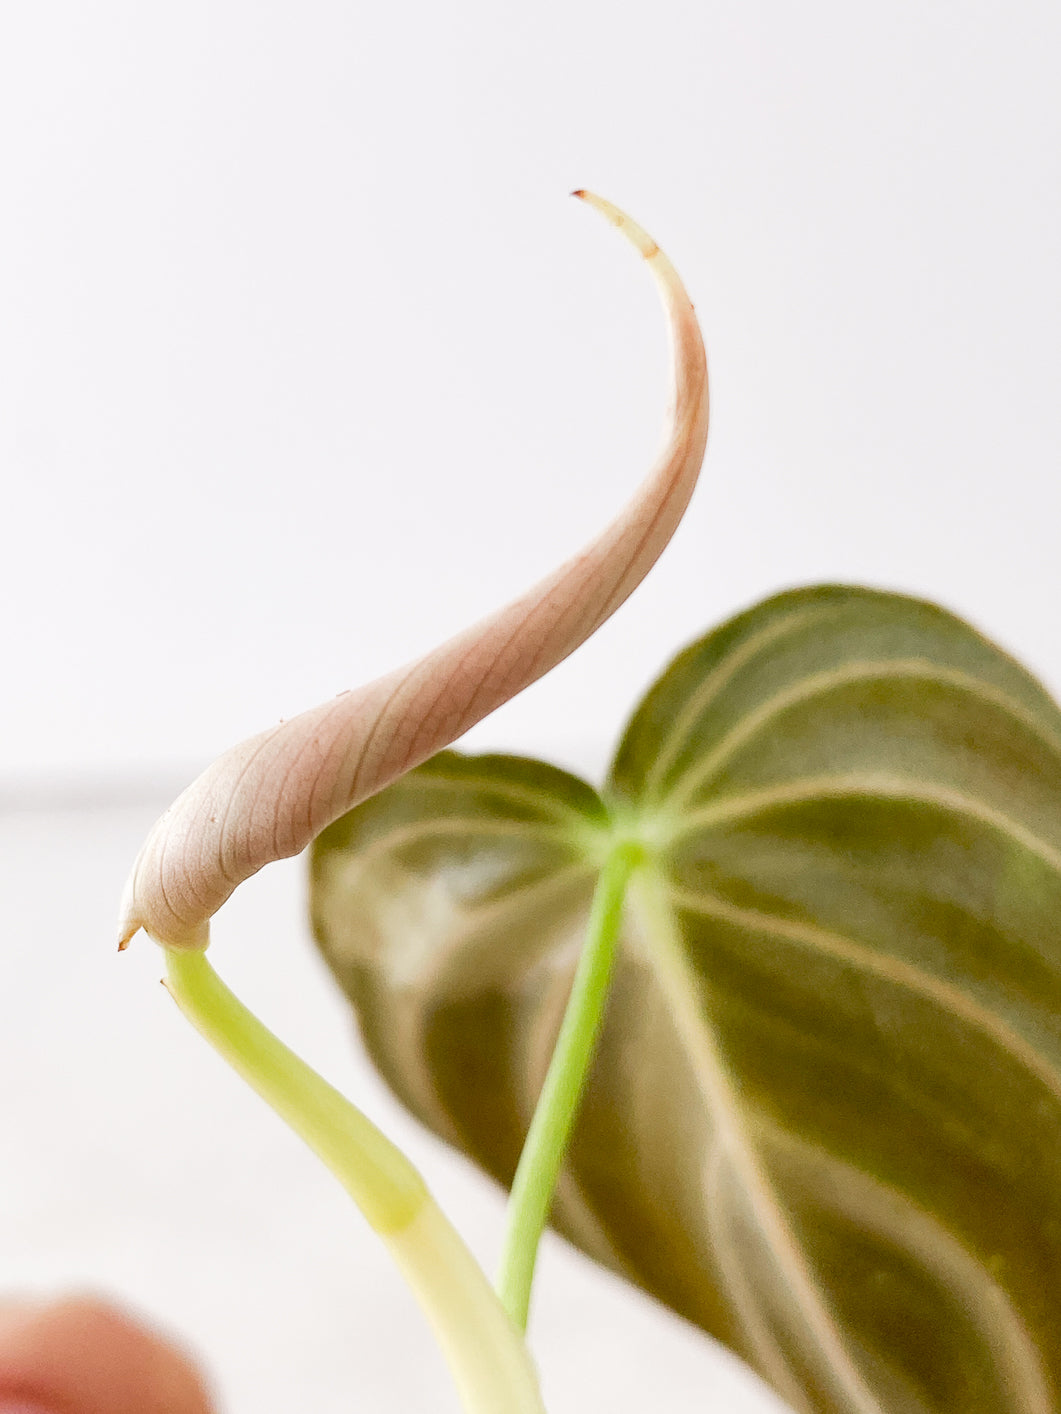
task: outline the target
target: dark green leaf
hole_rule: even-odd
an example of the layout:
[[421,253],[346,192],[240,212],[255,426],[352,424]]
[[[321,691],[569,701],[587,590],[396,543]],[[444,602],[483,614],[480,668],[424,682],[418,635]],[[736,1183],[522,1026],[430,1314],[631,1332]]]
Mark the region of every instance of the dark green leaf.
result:
[[784,594],[736,618],[682,653],[648,694],[625,733],[604,796],[564,773],[518,758],[441,755],[332,827],[314,850],[314,914],[321,946],[357,1010],[373,1059],[412,1111],[500,1179],[510,1181],[563,1008],[599,862],[611,839],[636,833],[651,856],[630,887],[624,941],[602,1039],[555,1206],[555,1224],[577,1244],[737,1349],[798,1409],[849,1414],[1043,1414],[1060,1409],[1061,1173],[1061,714],[1041,687],[999,650],[942,609],[895,595],[831,586]]

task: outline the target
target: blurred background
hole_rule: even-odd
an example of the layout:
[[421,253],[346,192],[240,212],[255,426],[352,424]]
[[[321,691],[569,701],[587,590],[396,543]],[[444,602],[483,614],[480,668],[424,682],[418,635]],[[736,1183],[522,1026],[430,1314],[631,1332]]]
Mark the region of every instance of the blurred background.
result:
[[[0,1288],[101,1288],[180,1333],[208,1363],[227,1414],[457,1407],[429,1337],[370,1233],[327,1176],[191,1034],[157,984],[162,960],[143,939],[120,961],[112,952],[117,898],[140,838],[177,789],[231,742],[405,661],[523,589],[589,538],[629,496],[655,452],[668,382],[665,335],[650,280],[611,229],[565,194],[586,185],[624,206],[658,238],[682,273],[702,319],[712,373],[713,425],[704,477],[686,521],[651,579],[580,654],[472,733],[465,744],[534,753],[597,776],[636,697],[680,645],[738,609],[783,587],[835,578],[927,595],[962,613],[1061,690],[1059,515],[1061,11],[1045,2],[863,5],[660,0],[650,8],[588,0],[371,6],[327,0],[187,0],[181,5],[39,0],[0,17],[0,655],[0,886],[6,935],[0,968]],[[537,1292],[533,1336],[551,1412],[781,1408],[726,1355],[551,1241]],[[217,966],[258,1013],[408,1146],[489,1267],[496,1258],[502,1207],[494,1191],[403,1117],[366,1066],[307,936],[301,864],[269,869],[227,905],[215,929]]]

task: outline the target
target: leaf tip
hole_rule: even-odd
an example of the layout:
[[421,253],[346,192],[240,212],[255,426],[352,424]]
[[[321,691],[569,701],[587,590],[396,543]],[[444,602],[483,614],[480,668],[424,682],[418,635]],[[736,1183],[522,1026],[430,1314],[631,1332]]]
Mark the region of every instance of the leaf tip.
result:
[[640,252],[646,260],[651,261],[661,254],[659,246],[647,232],[635,222],[622,210],[611,202],[585,189],[578,189],[571,194],[588,204],[599,212],[623,233]]
[[655,562],[681,518],[699,474],[707,436],[708,400],[706,358],[694,311],[676,271],[650,236],[618,207],[580,187],[573,195],[598,209],[645,257],[661,296],[671,337],[673,390],[661,455],[633,498],[595,540],[518,599],[411,664],[256,735],[225,752],[188,787],[153,827],[134,865],[122,904],[118,946],[123,950],[141,928],[156,942],[176,949],[201,950],[209,942],[209,920],[242,881],[273,860],[298,854],[327,824],[451,742],[492,711],[568,656],[622,604]]

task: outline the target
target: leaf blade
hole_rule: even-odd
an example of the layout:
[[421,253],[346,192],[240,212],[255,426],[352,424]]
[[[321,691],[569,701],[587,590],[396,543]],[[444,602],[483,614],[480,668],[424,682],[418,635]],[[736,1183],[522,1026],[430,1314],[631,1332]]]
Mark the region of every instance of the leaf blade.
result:
[[[599,841],[611,831],[640,830],[654,862],[634,880],[604,1031],[557,1198],[553,1222],[585,1250],[738,1350],[798,1409],[830,1414],[1057,1413],[1061,1351],[1053,1317],[1061,1298],[1061,714],[1041,686],[1009,657],[944,609],[876,591],[827,586],[782,594],[735,618],[681,653],[647,694],[623,736],[602,799],[567,778],[556,787],[585,803],[584,823],[567,835],[569,853],[542,862],[547,909],[532,947],[508,919],[477,936],[461,994],[451,978],[419,998],[427,1019],[412,1051],[392,1054],[382,1068],[393,1085],[418,1066],[435,1084],[432,1124],[508,1183],[563,1004]],[[397,1016],[397,997],[379,994],[377,1018]]]

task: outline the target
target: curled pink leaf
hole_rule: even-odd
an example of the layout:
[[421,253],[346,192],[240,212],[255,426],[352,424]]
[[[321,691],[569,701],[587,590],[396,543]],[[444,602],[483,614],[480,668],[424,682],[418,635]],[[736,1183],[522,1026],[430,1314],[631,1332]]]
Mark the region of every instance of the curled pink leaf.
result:
[[120,944],[123,948],[140,928],[168,947],[204,947],[209,939],[209,920],[240,883],[272,861],[298,854],[332,821],[444,747],[573,652],[619,607],[652,567],[682,517],[699,473],[706,443],[708,414],[706,358],[693,307],[671,263],[642,229],[610,203],[583,191],[574,193],[608,217],[642,254],[657,280],[672,338],[674,390],[662,455],[630,503],[595,541],[516,601],[453,638],[415,662],[259,734],[227,751],[187,788],[152,829],[137,858],[123,897]]

